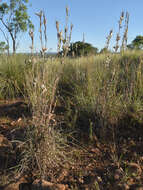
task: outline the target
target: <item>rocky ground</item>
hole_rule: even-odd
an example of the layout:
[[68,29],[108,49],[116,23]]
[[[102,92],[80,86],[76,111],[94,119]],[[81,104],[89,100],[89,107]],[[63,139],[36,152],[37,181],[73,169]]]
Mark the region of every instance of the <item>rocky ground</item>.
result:
[[135,128],[127,128],[126,131],[121,126],[116,142],[108,142],[108,140],[101,142],[97,139],[95,139],[95,142],[85,147],[83,144],[83,148],[75,148],[74,155],[75,163],[72,165],[67,165],[65,170],[65,167],[61,167],[57,172],[56,177],[50,180],[44,180],[40,181],[36,178],[34,173],[28,173],[21,176],[15,173],[15,167],[18,162],[19,151],[18,142],[24,138],[25,124],[25,119],[30,120],[30,113],[28,108],[26,104],[21,100],[17,100],[15,101],[1,101],[0,104],[0,189],[7,190],[30,190],[34,189],[38,190],[42,189],[65,190],[71,189],[72,190],[104,190],[143,190],[143,126],[141,125]]

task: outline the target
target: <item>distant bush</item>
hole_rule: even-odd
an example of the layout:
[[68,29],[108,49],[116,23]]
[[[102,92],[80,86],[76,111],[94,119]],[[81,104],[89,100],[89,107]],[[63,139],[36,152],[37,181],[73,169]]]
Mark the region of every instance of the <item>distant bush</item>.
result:
[[143,36],[140,35],[136,36],[136,38],[130,43],[132,44],[128,44],[127,47],[128,49],[133,50],[134,49],[139,50],[143,49]]
[[79,41],[78,41],[74,43],[70,43],[72,44],[70,45],[68,55],[73,56],[71,55],[76,56],[84,56],[97,54],[98,50],[98,48],[92,46],[91,44]]

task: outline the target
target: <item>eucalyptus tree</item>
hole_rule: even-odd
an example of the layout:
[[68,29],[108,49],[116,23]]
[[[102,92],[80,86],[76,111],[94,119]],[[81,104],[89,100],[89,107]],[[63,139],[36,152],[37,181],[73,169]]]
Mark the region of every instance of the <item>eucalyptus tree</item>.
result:
[[19,34],[23,32],[26,32],[28,28],[32,28],[34,27],[31,21],[27,11],[28,11],[28,0],[9,0],[9,2],[6,1],[2,3],[0,3],[0,16],[1,28],[0,30],[3,31],[4,37],[8,44],[9,40],[9,36],[10,37],[12,41],[12,45],[13,53],[17,52],[16,51],[17,43]]

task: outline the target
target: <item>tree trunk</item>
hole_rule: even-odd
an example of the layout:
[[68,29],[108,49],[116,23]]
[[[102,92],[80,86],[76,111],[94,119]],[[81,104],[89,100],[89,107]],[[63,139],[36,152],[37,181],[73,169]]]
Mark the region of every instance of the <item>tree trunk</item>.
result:
[[16,43],[14,38],[12,39],[13,43],[13,54],[17,53],[16,52]]
[[17,53],[16,52],[16,37],[15,39],[13,35],[10,31],[11,40],[12,38],[13,50],[13,54]]

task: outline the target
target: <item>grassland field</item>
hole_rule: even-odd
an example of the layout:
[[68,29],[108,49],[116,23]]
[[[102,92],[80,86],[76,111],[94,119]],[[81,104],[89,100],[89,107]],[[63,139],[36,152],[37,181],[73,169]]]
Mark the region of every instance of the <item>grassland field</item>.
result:
[[85,57],[69,58],[65,58],[64,64],[61,64],[61,59],[56,57],[43,59],[38,57],[30,57],[22,54],[18,54],[11,56],[1,55],[0,58],[0,181],[1,189],[8,189],[11,183],[15,183],[16,176],[21,176],[30,180],[26,183],[31,185],[35,179],[47,180],[54,184],[62,184],[65,189],[101,190],[132,189],[143,188],[143,109],[143,51],[126,51],[119,54],[110,53],[100,54]]

